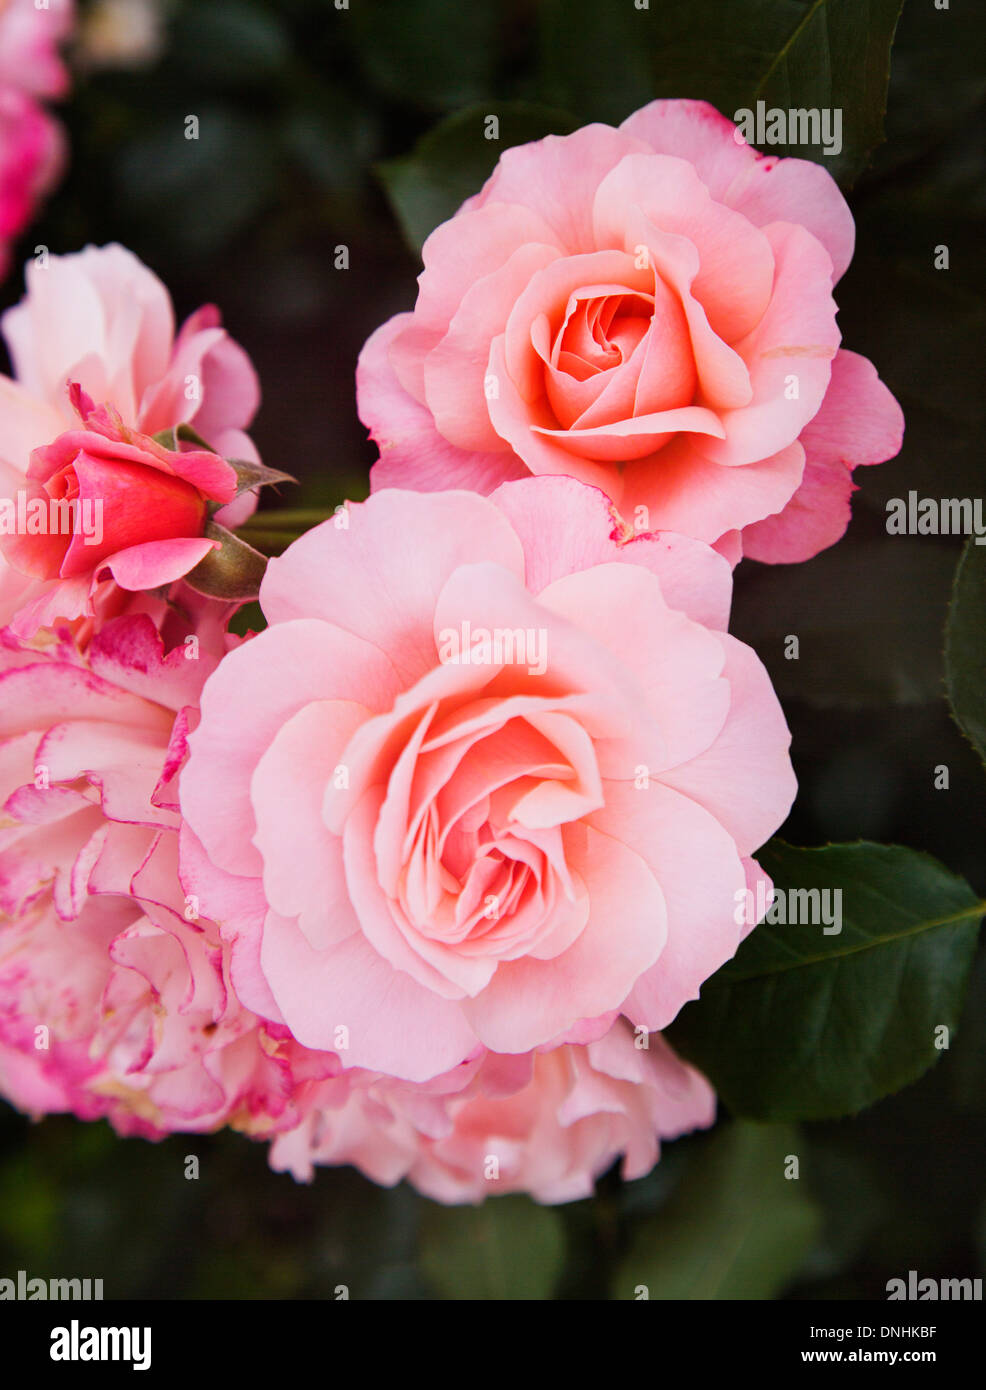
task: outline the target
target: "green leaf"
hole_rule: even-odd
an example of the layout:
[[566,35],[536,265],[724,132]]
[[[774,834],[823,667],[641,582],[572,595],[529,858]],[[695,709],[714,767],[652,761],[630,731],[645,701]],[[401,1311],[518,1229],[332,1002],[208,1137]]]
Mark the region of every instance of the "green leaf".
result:
[[839,180],[852,180],[864,168],[874,147],[882,140],[892,41],[903,0],[708,0],[699,7],[691,0],[655,0],[648,11],[641,11],[640,39],[652,56],[656,96],[708,99],[731,119],[741,107],[754,111],[759,100],[768,108],[842,109],[842,152],[826,157],[820,145],[767,146],[766,153],[795,156],[820,162]]
[[200,449],[213,453],[217,451],[189,424],[184,422],[161,430],[152,435],[153,440],[170,451],[179,452],[181,443],[191,443]]
[[[930,857],[905,848],[863,842],[802,850],[774,840],[757,857],[783,896],[787,916],[814,916],[818,925],[781,925],[765,920],[751,932],[735,956],[702,987],[699,1002],[687,1005],[668,1031],[673,1044],[705,1072],[733,1113],[760,1119],[820,1119],[849,1115],[915,1080],[939,1058],[936,1029],[957,1027],[984,906],[966,882]],[[841,931],[825,934],[822,916],[831,920],[841,891]],[[806,890],[813,898],[793,899],[790,890]]]
[[[429,232],[456,212],[464,200],[479,191],[504,149],[555,134],[570,133],[578,123],[564,112],[520,102],[495,102],[472,106],[445,119],[424,135],[410,154],[380,164],[376,167],[409,244],[419,251]],[[486,139],[487,120],[495,115],[499,123],[499,139]]]
[[229,630],[238,636],[243,637],[250,633],[258,633],[264,630],[267,625],[266,618],[260,605],[255,599],[244,603],[234,614],[227,625]]
[[945,634],[945,663],[948,696],[956,721],[986,763],[986,548],[973,537],[967,543],[956,571]]
[[209,597],[225,601],[250,600],[257,597],[267,564],[267,557],[212,519],[206,523],[203,535],[220,542],[220,547],[211,551],[184,577],[184,581],[195,591]]
[[422,1218],[420,1249],[422,1269],[442,1298],[453,1300],[549,1300],[563,1268],[564,1234],[561,1219],[556,1210],[536,1204],[524,1196],[491,1197],[481,1207],[446,1207],[429,1203]]
[[175,443],[166,447],[178,448],[179,442],[189,442],[210,452],[216,452],[208,442],[187,422],[182,422],[168,431],[159,432],[161,436],[172,435]]
[[819,1212],[804,1186],[804,1175],[788,1177],[794,1166],[789,1161],[805,1152],[796,1128],[738,1122],[721,1127],[688,1171],[668,1205],[636,1226],[630,1248],[616,1272],[612,1291],[616,1299],[638,1299],[665,1300],[764,1300],[778,1295],[797,1272],[819,1227]]
[[287,483],[297,484],[297,479],[285,472],[268,467],[261,463],[248,460],[231,459],[227,460],[234,469],[237,476],[236,496],[257,487]]
[[163,448],[177,453],[179,446],[179,439],[178,432],[176,427],[168,427],[157,432],[151,436],[152,440]]
[[[270,468],[258,461],[231,458],[226,460],[235,471],[237,479],[236,497],[257,487],[286,483],[298,484],[294,476],[280,470]],[[180,452],[181,443],[190,443],[201,449],[215,454],[213,447],[189,424],[182,423],[157,432],[152,438],[163,447],[174,452]],[[217,511],[222,504],[212,504],[211,512]]]

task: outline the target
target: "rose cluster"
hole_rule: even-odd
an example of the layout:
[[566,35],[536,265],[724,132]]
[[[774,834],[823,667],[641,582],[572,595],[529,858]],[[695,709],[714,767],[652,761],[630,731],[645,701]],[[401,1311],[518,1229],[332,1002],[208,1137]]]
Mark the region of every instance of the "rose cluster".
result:
[[111,245],[29,268],[27,297],[2,321],[14,374],[0,383],[0,798],[0,1089],[30,1115],[63,1110],[150,1138],[229,1126],[270,1142],[271,1166],[307,1179],[318,1164],[352,1163],[381,1184],[405,1179],[445,1203],[522,1190],[547,1203],[580,1198],[618,1157],[631,1179],[655,1164],[661,1140],[713,1122],[716,1100],[707,1081],[673,1052],[661,1033],[739,945],[736,904],[771,887],[753,856],[785,819],[795,792],[786,721],[758,656],[728,633],[733,568],[742,554],[782,562],[811,556],[846,528],[853,466],[881,461],[900,447],[901,412],[866,360],[840,349],[831,289],[851,256],[852,220],[833,181],[816,165],[757,156],[709,106],[661,101],[614,130],[601,125],[506,152],[485,188],[427,241],[417,305],[373,334],[358,365],[358,406],[380,449],[368,502],[343,506],[269,562],[257,587],[263,630],[233,635],[247,545],[235,535],[270,480],[247,434],[260,397],[250,361],[207,306],[176,331],[168,292],[130,253]]

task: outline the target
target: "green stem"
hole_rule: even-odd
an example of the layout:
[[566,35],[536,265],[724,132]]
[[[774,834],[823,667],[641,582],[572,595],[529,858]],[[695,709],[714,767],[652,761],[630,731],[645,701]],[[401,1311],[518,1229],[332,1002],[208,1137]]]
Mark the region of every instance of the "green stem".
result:
[[256,513],[236,529],[241,531],[255,527],[266,531],[307,529],[332,517],[335,513],[335,509],[327,510],[323,508],[310,508],[308,509],[278,509]]
[[238,528],[236,534],[248,544],[263,552],[273,551],[278,553],[300,537],[303,532],[273,531],[254,529]]

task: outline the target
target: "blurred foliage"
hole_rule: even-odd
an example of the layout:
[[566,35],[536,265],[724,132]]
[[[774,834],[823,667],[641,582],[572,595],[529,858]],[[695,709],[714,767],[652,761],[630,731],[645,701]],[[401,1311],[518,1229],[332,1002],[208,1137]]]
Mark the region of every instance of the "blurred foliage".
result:
[[795,1127],[737,1122],[722,1125],[705,1143],[674,1195],[659,1212],[635,1225],[630,1247],[615,1272],[613,1297],[670,1300],[767,1299],[777,1294],[799,1270],[820,1225],[819,1208],[801,1180],[801,1139]]
[[[880,92],[896,5],[888,0],[651,0],[646,11],[624,0],[349,0],[173,0],[160,58],[138,70],[81,71],[62,111],[73,153],[67,177],[20,250],[122,240],[170,286],[180,315],[213,301],[257,365],[265,396],[254,434],[265,461],[301,479],[262,507],[322,508],[365,495],[372,451],[356,416],[352,373],[362,341],[389,315],[412,305],[419,266],[384,191],[441,141],[449,162],[436,192],[418,181],[410,189],[432,203],[404,219],[415,236],[480,184],[495,153],[476,115],[498,114],[506,141],[546,129],[512,124],[510,112],[538,110],[547,122],[619,121],[654,95],[706,97],[728,113],[761,99],[783,105],[847,105],[847,157],[836,170],[852,183],[857,256],[837,292],[844,341],[872,358],[905,410],[908,434],[899,460],[857,473],[852,525],[840,546],[799,567],[739,567],[733,630],[756,646],[781,689],[801,791],[782,836],[803,846],[861,837],[923,849],[986,892],[984,779],[981,762],[950,716],[944,693],[943,629],[959,540],[887,536],[886,502],[908,494],[973,497],[981,490],[984,401],[979,370],[986,327],[980,270],[984,225],[984,7],[906,2],[894,45],[883,144],[879,143]],[[632,1184],[609,1172],[592,1199],[547,1212],[521,1197],[476,1210],[441,1210],[404,1187],[379,1189],[351,1170],[323,1170],[309,1187],[268,1171],[265,1148],[237,1135],[175,1136],[155,1146],[60,1116],[38,1124],[0,1108],[0,1270],[104,1277],[107,1296],[301,1298],[478,1297],[630,1298],[643,1282],[651,1295],[884,1299],[887,1280],[915,1267],[929,1277],[986,1274],[986,958],[980,950],[955,1044],[921,1079],[852,1118],[808,1123],[797,1133],[736,1120],[666,1146],[654,1173]],[[0,290],[3,306],[22,293],[15,275]],[[784,659],[787,635],[800,636],[799,661]],[[200,1179],[184,1178],[186,1154],[201,1159]],[[799,1180],[783,1178],[786,1155],[799,1156]],[[949,767],[949,789],[935,789],[935,767]],[[949,247],[949,270],[935,269],[936,247]],[[188,116],[198,118],[198,141],[185,140]]]
[[465,1210],[428,1204],[424,1211],[420,1238],[421,1266],[432,1287],[443,1298],[453,1300],[544,1300],[550,1298],[559,1280],[565,1256],[564,1224],[554,1208],[535,1205],[524,1196],[510,1196]]

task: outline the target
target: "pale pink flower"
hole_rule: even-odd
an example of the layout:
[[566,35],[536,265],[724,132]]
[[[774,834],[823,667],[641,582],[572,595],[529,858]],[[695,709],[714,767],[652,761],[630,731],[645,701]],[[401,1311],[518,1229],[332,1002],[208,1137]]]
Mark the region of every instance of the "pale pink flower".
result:
[[207,682],[180,793],[184,817],[183,882],[234,935],[234,979],[245,1006],[285,1026],[307,1048],[334,1050],[345,1029],[344,1064],[421,1082],[482,1052],[524,1053],[547,1044],[583,1043],[622,1012],[636,1024],[661,1030],[738,946],[735,904],[758,869],[748,858],[783,821],[794,795],[788,731],[765,671],[752,651],[725,634],[731,584],[728,563],[703,543],[669,534],[630,537],[600,491],[556,477],[504,485],[489,500],[470,493],[420,494],[387,489],[305,535],[268,566],[260,597],[269,627],[226,657]]
[[661,1141],[713,1123],[716,1099],[707,1081],[677,1057],[662,1038],[654,1034],[639,1048],[627,1023],[619,1019],[601,1038],[585,1045],[568,1045],[511,1058],[487,1053],[436,1082],[415,1084],[370,1075],[345,1089],[343,1078],[326,1081],[315,1088],[315,1102],[299,1127],[278,1134],[271,1151],[271,1165],[303,1179],[311,1178],[313,1165],[351,1163],[377,1182],[390,1185],[405,1177],[427,1197],[446,1203],[478,1203],[490,1196],[522,1191],[547,1204],[591,1197],[595,1180],[622,1154],[622,1176],[629,1181],[647,1174],[658,1160]]
[[60,126],[31,96],[18,89],[0,83],[0,280],[5,278],[10,266],[10,246],[33,218],[37,205],[59,178],[65,162],[64,137]]
[[0,4],[0,86],[13,87],[37,97],[59,99],[67,94],[69,78],[59,50],[61,45],[71,32],[75,19],[75,6],[72,0],[49,0],[43,5],[36,4],[34,0],[3,0]]
[[[189,570],[213,544],[201,538],[205,501],[228,502],[214,517],[219,524],[236,525],[257,505],[254,495],[245,493],[232,502],[236,479],[223,457],[257,461],[257,452],[245,432],[259,404],[259,385],[246,353],[224,332],[217,309],[208,305],[189,317],[176,336],[171,299],[159,279],[125,248],[113,245],[27,265],[28,295],[2,318],[2,326],[14,367],[14,380],[0,376],[0,493],[9,499],[47,479],[53,459],[59,475],[83,457],[94,500],[101,500],[108,551],[75,543],[69,550],[69,571],[37,565],[41,546],[17,536],[7,565],[0,566],[0,625],[12,623],[17,634],[28,636],[41,624],[96,614],[105,588],[137,589],[166,583]],[[144,438],[190,424],[214,452],[162,450],[149,462],[157,447]],[[162,481],[170,469],[191,487],[180,507],[176,488]],[[79,567],[87,555],[102,562],[84,573]],[[122,488],[127,466],[144,470]],[[101,424],[95,432],[88,425],[94,405]],[[163,506],[162,488],[170,487],[170,502]],[[104,436],[93,454],[93,434]]]
[[68,74],[58,49],[74,23],[73,0],[52,0],[40,7],[32,0],[0,0],[0,280],[9,269],[9,247],[33,218],[37,205],[59,178],[65,162],[65,144],[61,127],[45,110],[38,98],[63,98],[68,86]]
[[365,344],[357,376],[359,413],[380,449],[372,486],[433,490],[465,486],[487,494],[506,479],[563,473],[602,488],[638,529],[673,530],[717,545],[735,563],[742,553],[766,561],[804,560],[839,538],[848,523],[853,467],[889,459],[901,447],[902,412],[866,358],[841,350],[832,290],[852,257],[853,217],[833,179],[818,163],[760,155],[737,139],[735,126],[703,101],[655,101],[616,128],[597,125],[505,151],[483,189],[427,239],[415,310],[390,319]]
[[[219,608],[178,587],[171,608],[154,599],[145,612],[105,624],[82,657],[75,643],[54,633],[38,648],[6,636],[0,648],[0,1065],[0,1093],[32,1116],[68,1111],[84,1120],[107,1118],[119,1133],[152,1138],[229,1126],[258,1139],[272,1140],[271,1165],[309,1180],[316,1165],[350,1163],[379,1183],[407,1179],[427,1195],[446,1202],[480,1201],[487,1195],[522,1190],[547,1203],[589,1196],[594,1180],[622,1155],[625,1178],[642,1177],[658,1159],[660,1140],[713,1122],[716,1101],[706,1080],[676,1058],[660,1037],[601,1019],[583,1030],[580,1042],[527,1055],[499,1057],[483,1049],[445,1075],[418,1085],[341,1064],[347,1040],[338,1035],[339,1054],[302,1047],[285,1026],[251,1014],[237,995],[238,963],[229,945],[253,909],[250,893],[226,900],[233,914],[221,927],[201,913],[198,897],[179,881],[177,792],[202,678],[214,669],[226,645]],[[166,652],[151,613],[176,645]]]
[[[85,1119],[107,1116],[119,1131],[156,1137],[174,1130],[209,1130],[227,1122],[255,1133],[297,1124],[301,1116],[290,1109],[291,1081],[278,1039],[262,1039],[259,1021],[241,1007],[228,981],[229,950],[218,929],[181,890],[177,869],[178,837],[177,778],[202,681],[226,646],[214,608],[185,591],[186,617],[157,601],[154,614],[180,643],[166,654],[149,613],[116,618],[95,637],[84,660],[72,642],[53,635],[38,649],[7,636],[0,650],[0,794],[3,808],[0,859],[0,1091],[19,1108],[36,1115],[65,1109]],[[308,1069],[321,1077],[339,1067],[333,1058],[311,1059]]]

